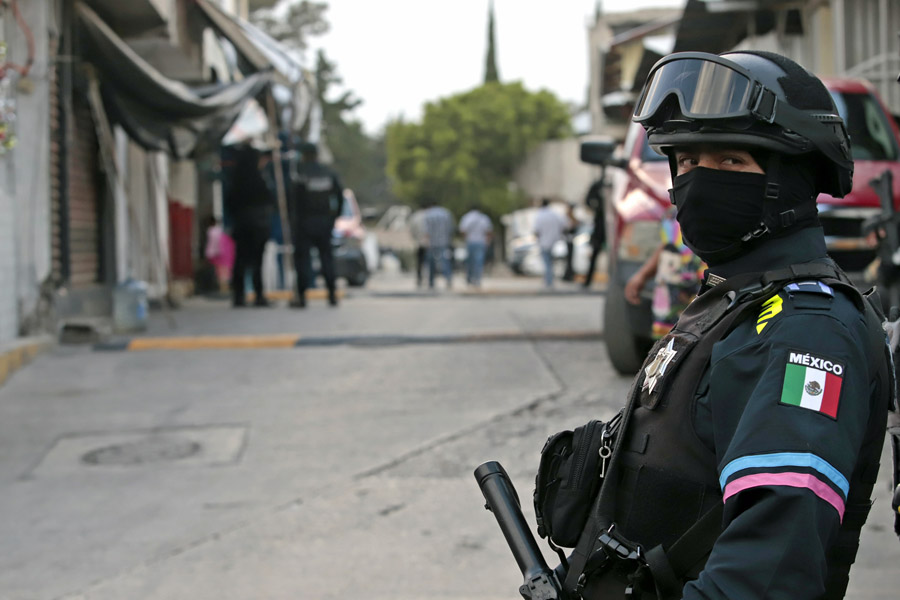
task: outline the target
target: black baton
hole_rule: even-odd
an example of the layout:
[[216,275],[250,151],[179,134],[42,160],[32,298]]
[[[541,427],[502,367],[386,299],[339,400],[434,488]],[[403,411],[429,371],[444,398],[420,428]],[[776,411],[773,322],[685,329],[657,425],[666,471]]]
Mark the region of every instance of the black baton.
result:
[[473,473],[486,500],[486,508],[493,513],[511,550],[524,578],[524,583],[519,589],[521,596],[528,600],[561,600],[565,597],[561,592],[554,572],[549,568],[523,515],[515,489],[505,470],[499,462],[489,461],[479,466]]

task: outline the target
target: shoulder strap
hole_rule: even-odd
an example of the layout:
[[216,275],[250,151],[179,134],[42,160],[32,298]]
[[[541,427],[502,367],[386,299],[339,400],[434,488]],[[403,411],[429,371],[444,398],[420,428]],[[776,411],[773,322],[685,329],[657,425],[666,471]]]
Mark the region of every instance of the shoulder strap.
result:
[[677,540],[672,545],[668,550],[659,545],[646,552],[645,558],[654,582],[659,600],[663,600],[679,598],[686,579],[707,556],[721,533],[724,504],[718,503],[709,510]]

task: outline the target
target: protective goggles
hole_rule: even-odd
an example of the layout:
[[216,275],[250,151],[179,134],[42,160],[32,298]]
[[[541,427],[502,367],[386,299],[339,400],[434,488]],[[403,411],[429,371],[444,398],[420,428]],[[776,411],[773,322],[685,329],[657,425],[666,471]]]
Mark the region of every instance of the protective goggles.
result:
[[763,85],[746,69],[724,58],[712,54],[695,52],[683,52],[674,54],[660,60],[654,66],[635,108],[633,120],[641,124],[653,117],[664,101],[672,95],[676,96],[685,117],[692,119],[724,119],[748,117],[771,123],[775,116],[776,95]]

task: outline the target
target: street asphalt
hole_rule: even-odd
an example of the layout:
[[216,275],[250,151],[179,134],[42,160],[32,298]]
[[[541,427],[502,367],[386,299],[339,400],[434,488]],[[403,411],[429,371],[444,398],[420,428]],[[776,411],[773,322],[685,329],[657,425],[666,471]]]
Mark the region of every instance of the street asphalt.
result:
[[[306,308],[231,309],[224,300],[192,299],[176,310],[153,312],[148,332],[122,335],[97,346],[56,346],[13,374],[0,391],[0,600],[210,600],[371,598],[380,600],[445,599],[498,600],[516,598],[521,577],[472,476],[477,464],[499,459],[515,481],[527,516],[534,523],[530,499],[539,450],[550,433],[614,414],[622,404],[631,379],[613,373],[602,345],[602,291],[563,285],[544,293],[537,279],[488,277],[483,290],[419,291],[408,277],[379,275],[364,289],[347,289],[338,309],[316,299]],[[848,599],[895,599],[900,585],[900,545],[890,529],[885,468]],[[207,345],[167,345],[160,340],[199,340]],[[281,341],[281,345],[250,344],[248,340]]]

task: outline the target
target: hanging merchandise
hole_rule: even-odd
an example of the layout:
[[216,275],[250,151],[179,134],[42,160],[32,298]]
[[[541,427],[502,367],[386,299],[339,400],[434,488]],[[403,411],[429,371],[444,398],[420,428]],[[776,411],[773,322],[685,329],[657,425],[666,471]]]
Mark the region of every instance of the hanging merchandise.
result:
[[[4,155],[10,150],[15,147],[17,140],[15,133],[16,109],[16,98],[15,89],[9,75],[5,73],[0,80],[0,156]],[[0,62],[5,62],[7,51],[7,46],[5,42],[0,42]]]
[[[15,129],[17,101],[16,88],[17,81],[22,82],[26,79],[34,61],[35,51],[35,44],[33,34],[21,14],[17,0],[0,0],[0,6],[3,10],[0,28],[5,39],[0,40],[0,157],[16,146],[17,139]],[[16,24],[21,30],[24,35],[27,48],[27,61],[21,65],[8,60],[9,46],[6,40],[10,37],[6,29],[6,10],[11,10]]]

